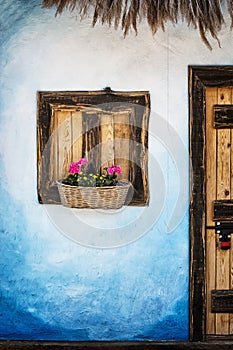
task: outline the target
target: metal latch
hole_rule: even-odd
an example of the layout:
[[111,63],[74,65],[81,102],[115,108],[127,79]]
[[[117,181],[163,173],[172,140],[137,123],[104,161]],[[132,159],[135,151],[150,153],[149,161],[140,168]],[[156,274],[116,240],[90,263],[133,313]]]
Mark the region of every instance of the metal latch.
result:
[[215,233],[219,235],[220,248],[223,250],[227,250],[231,248],[231,234],[233,234],[233,222],[228,221],[222,222],[217,221],[215,224],[215,226],[206,226],[207,229],[215,229]]
[[231,235],[233,232],[233,222],[216,222],[215,225],[215,233],[218,234],[219,234],[219,238],[220,244],[221,249],[226,250],[230,249],[231,247]]

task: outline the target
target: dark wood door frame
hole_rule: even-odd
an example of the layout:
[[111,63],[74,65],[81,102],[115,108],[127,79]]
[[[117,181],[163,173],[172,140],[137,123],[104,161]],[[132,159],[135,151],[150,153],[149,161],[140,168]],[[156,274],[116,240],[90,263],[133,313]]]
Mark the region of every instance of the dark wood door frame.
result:
[[189,66],[189,114],[190,118],[189,122],[190,128],[190,212],[190,341],[205,341],[206,303],[205,278],[205,211],[206,200],[205,165],[206,161],[205,148],[205,107],[206,103],[205,98],[205,92],[207,87],[220,87],[233,86],[233,66]]

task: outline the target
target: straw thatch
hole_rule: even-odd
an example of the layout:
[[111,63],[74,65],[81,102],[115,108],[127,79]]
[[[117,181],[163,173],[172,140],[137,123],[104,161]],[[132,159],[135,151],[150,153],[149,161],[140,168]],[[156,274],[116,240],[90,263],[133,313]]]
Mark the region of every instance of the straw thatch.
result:
[[175,24],[180,19],[186,22],[195,28],[199,29],[200,34],[202,39],[207,46],[211,48],[210,44],[206,36],[209,34],[218,41],[217,35],[224,23],[223,9],[226,8],[231,18],[231,29],[233,26],[233,0],[42,0],[42,7],[56,7],[56,15],[61,13],[65,10],[73,11],[77,10],[83,18],[90,13],[93,13],[93,26],[99,21],[103,24],[113,25],[117,29],[120,24],[125,36],[132,27],[137,34],[137,25],[142,19],[146,19],[153,34],[160,28],[165,31],[166,22],[170,21]]

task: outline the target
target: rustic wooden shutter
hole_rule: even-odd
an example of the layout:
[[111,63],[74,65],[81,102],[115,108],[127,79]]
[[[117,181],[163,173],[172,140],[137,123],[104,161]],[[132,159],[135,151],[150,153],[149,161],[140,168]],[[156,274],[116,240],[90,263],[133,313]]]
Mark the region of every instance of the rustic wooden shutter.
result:
[[102,92],[63,92],[38,93],[38,197],[40,203],[60,203],[56,183],[57,179],[66,178],[69,164],[83,157],[87,158],[93,166],[93,171],[97,172],[108,166],[114,164],[121,165],[123,172],[118,178],[131,180],[134,188],[133,198],[130,205],[147,205],[149,200],[148,179],[148,133],[149,111],[149,92],[136,92],[132,93],[124,92],[100,91]]

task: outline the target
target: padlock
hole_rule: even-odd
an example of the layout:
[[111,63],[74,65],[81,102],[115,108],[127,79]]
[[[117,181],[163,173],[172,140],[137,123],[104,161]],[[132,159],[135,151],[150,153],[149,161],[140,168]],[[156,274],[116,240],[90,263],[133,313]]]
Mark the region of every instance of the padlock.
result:
[[225,233],[220,233],[219,231],[216,233],[219,233],[220,248],[223,250],[227,250],[231,248],[231,234],[224,232]]

